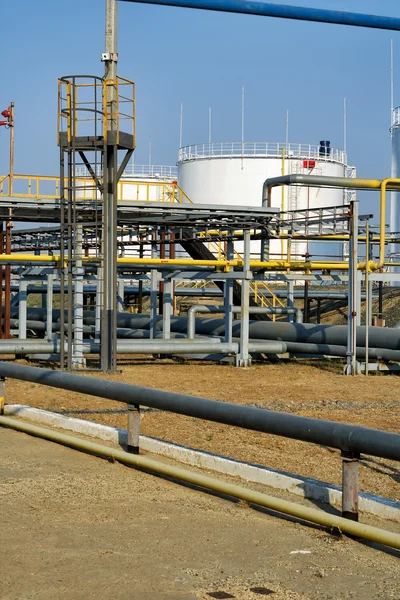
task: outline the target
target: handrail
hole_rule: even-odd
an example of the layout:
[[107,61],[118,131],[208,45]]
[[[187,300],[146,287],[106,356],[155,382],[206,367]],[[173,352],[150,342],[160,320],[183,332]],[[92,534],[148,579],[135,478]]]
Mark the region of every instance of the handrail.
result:
[[202,158],[241,157],[261,157],[285,159],[314,159],[325,162],[338,162],[342,164],[347,164],[347,156],[345,152],[339,149],[312,144],[269,142],[213,142],[211,143],[203,143],[185,146],[179,149],[178,158],[178,162],[194,160]]
[[[125,201],[165,202],[192,203],[189,197],[180,187],[175,180],[170,182],[161,180],[149,181],[136,180],[126,178],[118,181],[118,199]],[[14,185],[13,196],[22,198],[43,199],[60,199],[60,177],[35,175],[15,174],[13,178]],[[77,201],[101,201],[101,196],[93,179],[89,177],[79,177],[76,179],[77,185]],[[9,174],[0,179],[0,197],[11,197],[10,189],[8,184]],[[22,193],[18,191],[18,185],[22,183],[25,189]],[[6,192],[2,190],[7,186]],[[48,187],[51,186],[51,194]]]
[[343,451],[370,455],[400,461],[400,434],[388,432],[352,425],[278,412],[209,399],[118,382],[27,366],[0,362],[0,377],[22,380],[79,393],[86,394],[131,405],[141,405],[178,414],[298,440],[339,449]]

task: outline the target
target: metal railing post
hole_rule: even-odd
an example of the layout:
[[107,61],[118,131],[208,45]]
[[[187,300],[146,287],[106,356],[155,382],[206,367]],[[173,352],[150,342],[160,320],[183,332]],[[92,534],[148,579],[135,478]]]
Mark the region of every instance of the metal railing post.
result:
[[341,451],[342,465],[342,516],[354,521],[358,521],[359,509],[359,464],[360,454],[352,452]]
[[140,425],[140,405],[128,405],[128,425],[127,432],[128,430],[127,452],[134,454],[139,454]]

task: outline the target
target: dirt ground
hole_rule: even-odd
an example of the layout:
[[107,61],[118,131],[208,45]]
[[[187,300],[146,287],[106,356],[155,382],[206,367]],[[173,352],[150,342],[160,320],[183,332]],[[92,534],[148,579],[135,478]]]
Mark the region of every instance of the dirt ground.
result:
[[398,582],[400,574],[399,553],[345,538],[336,538],[318,528],[279,518],[265,511],[257,511],[242,503],[237,503],[150,475],[17,432],[1,428],[0,433],[1,566],[0,600],[86,600],[90,598],[105,600],[189,600],[217,598],[235,598],[239,600],[255,600],[267,595],[276,600],[400,600]]
[[[139,359],[122,364],[122,373],[106,378],[129,383],[168,390],[313,417],[355,424],[400,433],[400,378],[395,375],[382,375],[343,377],[338,361],[292,362],[254,366],[249,369],[238,369],[224,365],[201,363],[176,364],[169,360],[155,362],[149,359]],[[142,433],[193,447],[341,485],[341,460],[338,452],[328,448],[162,412],[144,411],[141,428]],[[9,380],[6,389],[6,402],[21,403],[123,428],[127,426],[126,407],[117,403],[33,384]],[[366,456],[362,461],[360,472],[360,490],[400,501],[400,473],[398,463]]]

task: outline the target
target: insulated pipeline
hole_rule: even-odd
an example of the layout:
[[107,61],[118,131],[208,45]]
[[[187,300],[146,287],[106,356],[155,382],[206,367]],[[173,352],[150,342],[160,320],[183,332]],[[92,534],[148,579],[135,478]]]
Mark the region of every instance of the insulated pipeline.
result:
[[8,377],[40,384],[130,404],[136,404],[197,418],[290,438],[348,451],[373,455],[392,460],[400,460],[400,435],[393,433],[345,424],[277,412],[165,391],[111,381],[106,381],[89,377],[2,362],[0,362],[0,377]]

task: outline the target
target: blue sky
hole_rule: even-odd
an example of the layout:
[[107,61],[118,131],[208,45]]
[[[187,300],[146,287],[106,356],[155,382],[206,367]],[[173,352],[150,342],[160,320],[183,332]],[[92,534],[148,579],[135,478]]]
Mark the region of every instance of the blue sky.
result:
[[[356,165],[360,177],[384,177],[390,174],[390,141],[389,44],[393,37],[395,54],[395,99],[400,105],[400,35],[395,32],[155,6],[119,2],[119,74],[135,81],[137,88],[137,138],[136,163],[147,163],[149,135],[152,140],[152,164],[175,164],[179,140],[179,102],[184,101],[184,144],[203,142],[208,139],[208,107],[213,107],[213,141],[239,141],[241,129],[241,87],[246,89],[246,121],[245,136],[247,141],[284,141],[286,110],[290,113],[290,142],[313,143],[328,138],[335,147],[343,147],[343,97],[347,98],[349,163]],[[104,50],[104,0],[70,0],[66,3],[52,0],[15,0],[2,6],[2,30],[0,46],[2,60],[1,111],[13,99],[16,105],[16,173],[58,174],[58,152],[56,142],[57,78],[62,75],[87,73],[103,75],[100,53]],[[287,4],[379,14],[400,17],[400,2],[396,0],[278,0]],[[5,129],[0,129],[0,173],[8,170],[8,137]]]

